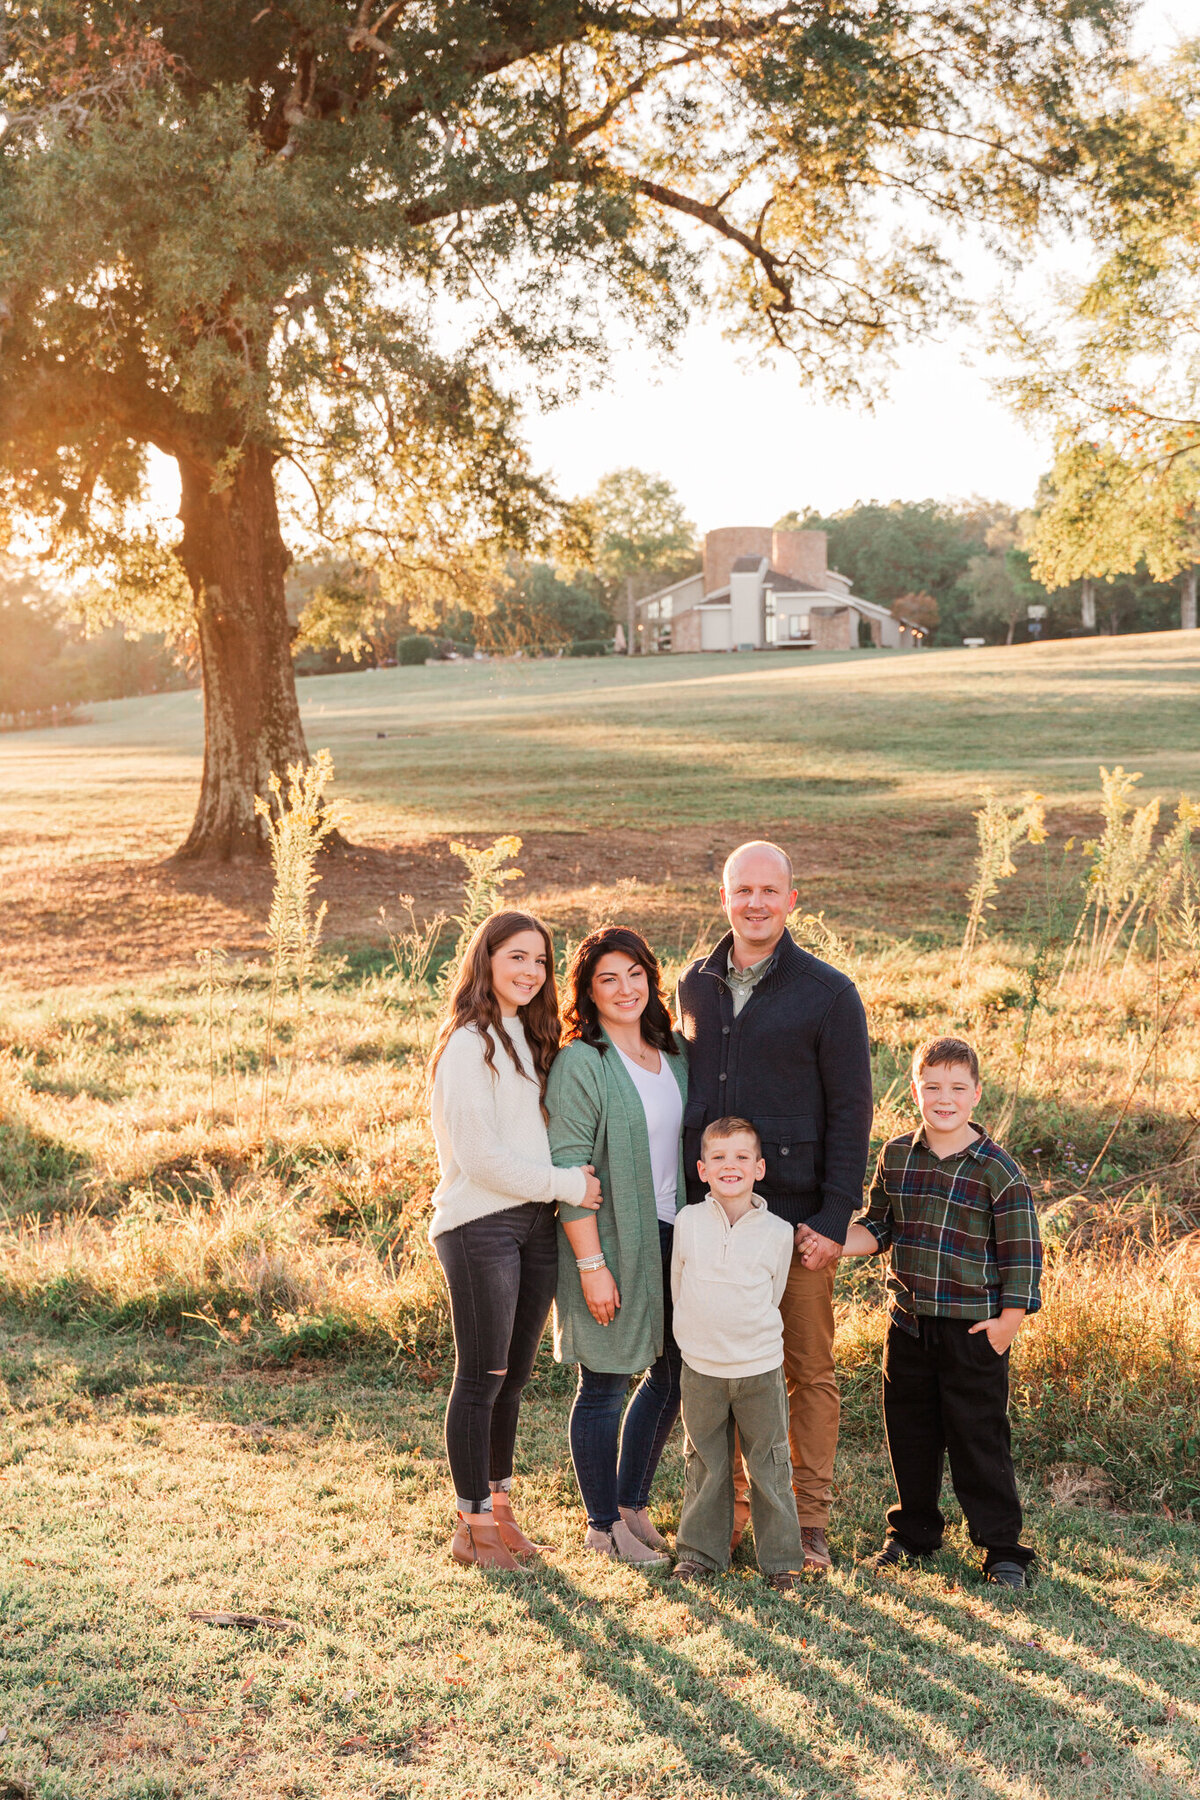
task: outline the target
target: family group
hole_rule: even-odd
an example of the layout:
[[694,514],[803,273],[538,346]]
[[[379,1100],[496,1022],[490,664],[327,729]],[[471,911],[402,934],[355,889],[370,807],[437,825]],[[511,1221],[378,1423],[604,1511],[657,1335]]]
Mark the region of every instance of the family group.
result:
[[890,1310],[883,1360],[883,1418],[897,1493],[876,1567],[927,1560],[941,1545],[944,1458],[987,1580],[1023,1587],[1034,1552],[1025,1544],[1007,1420],[1009,1349],[1025,1317],[1039,1307],[1040,1247],[1032,1193],[1017,1164],[973,1119],[981,1093],[977,1053],[963,1038],[932,1038],[915,1052],[911,1085],[921,1124],[883,1145],[862,1210],[873,1108],[867,1016],[852,980],[796,944],[785,924],[796,900],[790,858],[775,844],[753,841],[731,852],[719,894],[730,932],[681,975],[672,1021],[655,956],[639,932],[616,925],[594,930],[574,951],[560,1014],[549,929],[522,911],[498,911],[475,932],[451,991],[431,1061],[431,1116],[440,1169],[430,1234],[448,1289],[457,1357],[445,1435],[459,1518],[451,1549],[457,1561],[511,1570],[539,1554],[514,1517],[512,1484],[519,1406],[551,1310],[555,1358],[579,1367],[568,1441],[587,1520],[585,1547],[635,1565],[664,1567],[672,1557],[649,1512],[653,1478],[682,1411],[686,1485],[672,1577],[700,1580],[726,1568],[748,1524],[765,1580],[784,1591],[832,1566],[827,1538],[840,1414],[834,1358],[834,1278],[840,1257],[888,1253]]

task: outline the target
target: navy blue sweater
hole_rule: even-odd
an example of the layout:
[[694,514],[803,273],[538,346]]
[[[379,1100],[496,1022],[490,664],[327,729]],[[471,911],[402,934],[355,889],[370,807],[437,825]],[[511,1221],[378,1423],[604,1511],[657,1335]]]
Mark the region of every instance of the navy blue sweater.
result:
[[684,1155],[689,1202],[703,1198],[704,1188],[696,1172],[703,1126],[730,1113],[748,1118],[761,1133],[767,1174],[756,1187],[773,1211],[793,1225],[803,1221],[823,1235],[843,1244],[851,1217],[861,1206],[873,1112],[871,1071],[866,1016],[856,988],[847,976],[800,948],[786,933],[767,972],[760,978],[736,1019],[726,979],[731,932],[708,957],[691,964],[681,978],[678,990],[679,1024],[689,1047],[689,1093],[684,1122]]

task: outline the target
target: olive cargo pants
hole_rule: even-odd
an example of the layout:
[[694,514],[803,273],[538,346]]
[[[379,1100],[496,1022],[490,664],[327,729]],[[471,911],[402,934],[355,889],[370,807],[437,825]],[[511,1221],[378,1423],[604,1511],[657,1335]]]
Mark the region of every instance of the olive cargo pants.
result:
[[684,1362],[681,1377],[682,1414],[686,1432],[686,1489],[676,1543],[677,1553],[719,1571],[729,1568],[734,1501],[732,1458],[735,1427],[739,1435],[750,1485],[750,1505],[758,1564],[766,1575],[802,1569],[804,1554],[793,1494],[788,1438],[787,1392],[782,1368],[740,1379],[726,1379],[695,1372]]

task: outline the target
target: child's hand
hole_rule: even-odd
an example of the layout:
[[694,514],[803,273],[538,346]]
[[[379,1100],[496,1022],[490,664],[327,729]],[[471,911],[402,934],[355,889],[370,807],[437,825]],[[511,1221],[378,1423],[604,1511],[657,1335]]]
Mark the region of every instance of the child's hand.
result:
[[997,1317],[974,1324],[969,1328],[969,1335],[985,1332],[992,1348],[997,1355],[1003,1355],[1015,1338],[1025,1317],[1024,1308],[1009,1307],[1004,1309]]
[[801,1223],[796,1228],[795,1238],[796,1250],[806,1268],[816,1271],[834,1264],[841,1257],[842,1247],[835,1242],[812,1230],[808,1225]]

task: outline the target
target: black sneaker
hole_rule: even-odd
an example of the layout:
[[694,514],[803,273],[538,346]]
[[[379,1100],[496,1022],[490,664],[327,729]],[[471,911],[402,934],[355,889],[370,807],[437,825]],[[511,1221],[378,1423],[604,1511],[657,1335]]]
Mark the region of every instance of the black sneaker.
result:
[[1000,1561],[991,1565],[985,1572],[985,1581],[1012,1590],[1023,1590],[1027,1584],[1027,1573],[1024,1566],[1012,1561]]
[[908,1551],[900,1541],[894,1538],[889,1538],[881,1549],[871,1561],[870,1567],[880,1572],[891,1572],[901,1567],[920,1567],[927,1566],[931,1559],[928,1555],[919,1554]]

